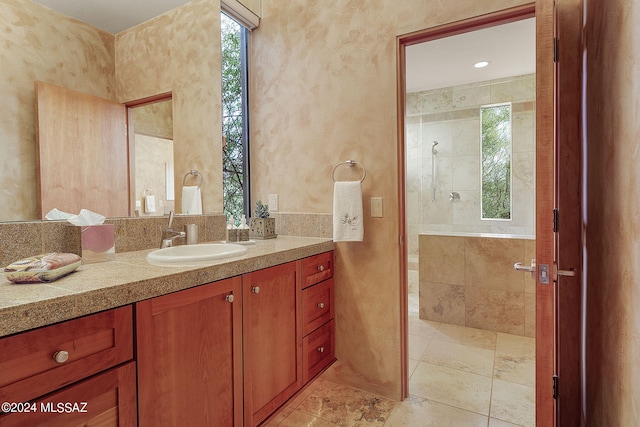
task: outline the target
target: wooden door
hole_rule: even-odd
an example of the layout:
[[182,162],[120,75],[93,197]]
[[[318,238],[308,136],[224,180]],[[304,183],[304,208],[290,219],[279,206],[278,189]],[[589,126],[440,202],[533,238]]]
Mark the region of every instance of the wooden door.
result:
[[[582,227],[581,204],[582,195],[581,188],[581,40],[582,0],[539,0],[536,4],[538,53],[537,108],[537,183],[536,258],[538,267],[536,333],[537,340],[536,361],[536,390],[537,424],[547,426],[569,426],[580,425],[581,411],[581,360],[580,351],[582,290],[581,285],[581,233]],[[556,268],[566,270],[575,269],[574,276],[555,276]],[[549,283],[544,283],[539,274],[543,266],[549,267]],[[554,56],[555,49],[558,62],[551,62],[547,59]],[[554,50],[554,37],[559,42]],[[558,387],[554,389],[554,376]]]
[[128,157],[126,130],[126,109],[124,105],[112,101],[64,88],[36,81],[37,105],[37,162],[38,214],[41,219],[53,208],[76,214],[83,208],[99,213],[107,217],[129,216],[129,190]]
[[302,387],[302,331],[300,269],[298,261],[285,264],[243,275],[244,308],[243,313],[244,338],[245,406],[245,426],[256,426]]
[[242,426],[242,317],[241,278],[236,277],[136,303],[139,426]]

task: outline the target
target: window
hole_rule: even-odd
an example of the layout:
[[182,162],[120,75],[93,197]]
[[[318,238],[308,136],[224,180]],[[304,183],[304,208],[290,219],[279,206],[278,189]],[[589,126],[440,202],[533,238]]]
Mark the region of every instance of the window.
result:
[[248,30],[236,21],[225,14],[221,12],[222,94],[223,170],[223,198],[224,214],[238,221],[243,214],[249,217],[250,202],[249,197],[248,139],[247,88],[247,38]]
[[512,140],[511,103],[481,106],[481,205],[482,219],[489,219],[510,220],[512,215],[511,184],[511,154]]

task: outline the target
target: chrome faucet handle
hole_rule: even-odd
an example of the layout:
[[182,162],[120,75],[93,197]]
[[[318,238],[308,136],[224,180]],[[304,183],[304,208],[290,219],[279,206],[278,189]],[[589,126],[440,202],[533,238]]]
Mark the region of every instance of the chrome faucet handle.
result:
[[167,229],[171,229],[173,220],[174,220],[174,214],[175,214],[173,210],[169,212],[169,222],[167,228]]
[[174,246],[173,241],[179,238],[184,238],[186,237],[186,233],[182,231],[179,232],[171,229],[166,229],[165,232],[166,234],[162,236],[166,236],[168,237],[163,237],[161,244],[161,248],[171,247]]

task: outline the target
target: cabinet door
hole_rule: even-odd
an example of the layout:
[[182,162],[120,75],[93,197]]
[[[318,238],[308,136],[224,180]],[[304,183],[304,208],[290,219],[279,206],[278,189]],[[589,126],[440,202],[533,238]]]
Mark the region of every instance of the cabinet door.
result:
[[242,316],[241,279],[237,277],[136,303],[136,323],[137,341],[139,426],[242,426]]
[[283,403],[302,387],[302,347],[301,333],[302,323],[300,293],[300,263],[292,262],[244,275],[243,280],[244,312],[243,310],[245,370],[245,426],[255,426],[261,422]]
[[27,407],[22,406],[19,412],[12,412],[0,416],[0,425],[4,427],[53,427],[82,426],[127,427],[136,425],[136,404],[135,361],[102,373],[29,403]]

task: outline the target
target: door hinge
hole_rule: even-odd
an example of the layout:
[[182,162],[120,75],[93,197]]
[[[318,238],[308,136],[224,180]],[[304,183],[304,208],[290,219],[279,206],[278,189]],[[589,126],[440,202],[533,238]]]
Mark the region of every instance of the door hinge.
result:
[[558,392],[559,382],[558,375],[553,375],[553,399],[557,400],[558,398]]
[[553,211],[553,232],[556,233],[558,232],[559,228],[559,210],[556,208],[554,208]]
[[557,37],[554,37],[553,42],[553,61],[554,63],[558,63],[559,61],[559,41]]

